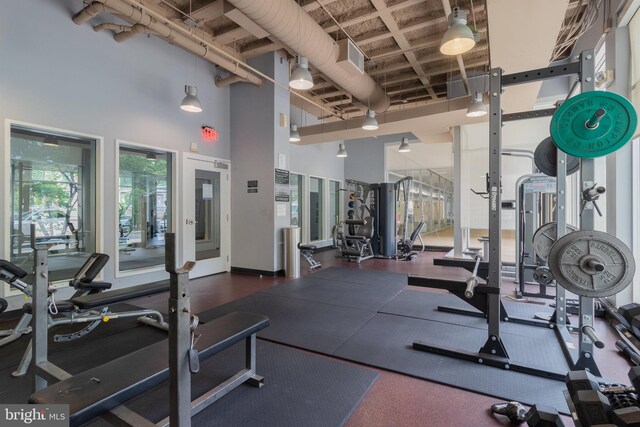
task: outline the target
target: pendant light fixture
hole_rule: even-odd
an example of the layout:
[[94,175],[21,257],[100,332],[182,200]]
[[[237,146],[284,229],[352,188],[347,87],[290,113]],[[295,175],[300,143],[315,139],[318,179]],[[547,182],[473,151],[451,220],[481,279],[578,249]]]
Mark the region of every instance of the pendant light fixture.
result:
[[290,132],[289,141],[292,142],[299,142],[301,139],[299,131],[297,129],[297,125],[293,124],[291,124],[290,128]]
[[202,107],[200,102],[197,96],[197,86],[185,85],[185,91],[186,95],[182,101],[180,107],[182,110],[190,112],[202,112]]
[[336,156],[340,158],[344,158],[348,156],[344,143],[340,143],[339,145],[339,149]]
[[398,151],[402,153],[410,152],[411,150],[410,146],[408,142],[408,138],[404,137],[401,139],[401,143],[399,147]]
[[298,54],[296,64],[291,73],[289,84],[290,88],[301,90],[308,90],[312,88],[314,84],[312,76],[308,68],[308,62],[307,58]]
[[378,123],[375,116],[375,111],[368,109],[365,118],[363,122],[362,129],[367,130],[374,130],[378,129]]
[[487,114],[487,109],[483,102],[483,96],[481,92],[475,92],[473,94],[469,105],[466,114],[467,117],[479,117],[483,116]]
[[476,43],[473,32],[467,25],[467,12],[456,7],[454,7],[448,19],[449,23],[449,27],[442,40],[440,48],[440,52],[445,55],[457,55],[462,54],[472,49]]

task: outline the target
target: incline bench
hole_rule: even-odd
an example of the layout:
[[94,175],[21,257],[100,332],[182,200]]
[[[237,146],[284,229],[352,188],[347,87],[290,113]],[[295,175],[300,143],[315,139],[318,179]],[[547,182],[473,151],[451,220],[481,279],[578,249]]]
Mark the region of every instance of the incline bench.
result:
[[[30,399],[30,403],[43,404],[70,404],[70,425],[79,425],[116,408],[128,400],[154,387],[169,378],[168,360],[169,356],[168,340],[164,340],[120,358],[54,384],[33,394]],[[242,383],[247,382],[259,387],[263,385],[263,379],[255,373],[256,365],[256,333],[269,325],[269,319],[262,315],[243,312],[234,312],[197,327],[196,332],[202,334],[196,344],[199,360],[203,361],[243,340],[246,340],[246,367],[193,402],[192,416]],[[168,417],[161,424],[168,424]]]

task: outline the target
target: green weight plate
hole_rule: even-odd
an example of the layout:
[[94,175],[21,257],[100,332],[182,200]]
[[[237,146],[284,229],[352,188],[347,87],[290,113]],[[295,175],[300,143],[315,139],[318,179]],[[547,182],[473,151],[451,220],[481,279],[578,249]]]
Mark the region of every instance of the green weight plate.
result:
[[[549,176],[557,176],[557,148],[551,137],[547,137],[538,145],[534,153],[534,162],[539,171]],[[580,167],[580,159],[574,156],[568,155],[566,160],[567,170],[567,176],[572,174],[578,171]]]
[[[548,262],[549,253],[553,245],[557,239],[557,222],[550,222],[541,226],[534,232],[533,239],[533,248],[537,257],[544,262]],[[576,231],[579,229],[567,223],[566,228],[567,233],[571,233]]]
[[550,269],[557,283],[569,291],[581,296],[593,298],[611,296],[621,291],[631,283],[635,272],[635,262],[632,252],[622,241],[611,235],[597,231],[577,231],[560,237],[552,247],[548,259]]
[[[617,150],[626,144],[632,137],[635,131],[638,119],[634,107],[627,99],[614,93],[599,91],[581,93],[573,97],[562,104],[553,115],[550,126],[551,137],[558,148],[570,155],[582,158],[593,158],[607,155]],[[605,113],[599,122],[591,127],[588,126],[595,114],[601,108]]]

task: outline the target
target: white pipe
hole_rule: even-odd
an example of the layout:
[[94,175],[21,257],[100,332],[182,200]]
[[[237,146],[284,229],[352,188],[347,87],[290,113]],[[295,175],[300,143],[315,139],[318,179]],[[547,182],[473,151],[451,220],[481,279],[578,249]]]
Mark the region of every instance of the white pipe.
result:
[[339,48],[329,34],[319,25],[293,0],[228,0],[231,4],[261,27],[283,43],[309,59],[313,66],[364,104],[379,113],[386,111],[390,104],[390,100],[382,88],[366,73],[362,74],[356,71],[349,72],[337,64]]
[[[254,84],[259,86],[263,84],[262,79],[244,69],[240,68],[238,63],[230,61],[211,51],[208,46],[204,46],[185,35],[181,34],[139,9],[133,7],[122,0],[96,0],[76,14],[73,19],[74,23],[79,24],[85,22],[97,13],[114,11],[126,20],[143,26],[158,34],[158,36],[164,38],[181,47],[249,81]],[[100,8],[100,4],[105,7]]]
[[126,25],[122,25],[110,23],[102,23],[100,24],[96,25],[92,28],[95,32],[106,31],[127,32],[131,32],[132,31],[132,27]]
[[124,42],[137,36],[141,34],[147,34],[158,35],[148,28],[140,24],[136,24],[131,27],[131,31],[127,32],[121,32],[114,35],[114,40],[120,43]]
[[225,78],[216,79],[215,82],[215,86],[219,88],[222,87],[235,83],[240,82],[247,82],[247,80],[235,75]]

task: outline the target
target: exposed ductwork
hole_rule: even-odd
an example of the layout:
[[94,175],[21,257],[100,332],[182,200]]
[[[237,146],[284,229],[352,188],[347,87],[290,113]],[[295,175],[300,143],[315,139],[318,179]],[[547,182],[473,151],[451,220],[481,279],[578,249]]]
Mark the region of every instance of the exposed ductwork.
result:
[[231,61],[216,53],[206,46],[180,33],[141,10],[132,6],[123,0],[95,0],[73,16],[73,22],[80,25],[97,15],[105,12],[119,15],[127,21],[133,24],[132,31],[122,34],[119,38],[126,38],[144,32],[154,33],[170,42],[187,50],[221,67],[247,81],[257,85],[262,85],[262,79],[242,68],[238,63]]
[[386,111],[390,104],[390,100],[382,88],[369,75],[355,72],[349,72],[337,64],[340,52],[337,43],[305,12],[292,0],[227,0],[248,17],[283,43],[309,59],[313,66],[364,104],[379,113]]

